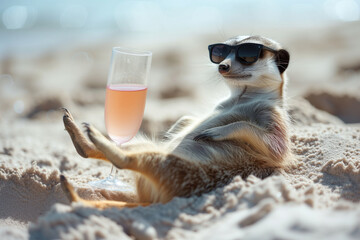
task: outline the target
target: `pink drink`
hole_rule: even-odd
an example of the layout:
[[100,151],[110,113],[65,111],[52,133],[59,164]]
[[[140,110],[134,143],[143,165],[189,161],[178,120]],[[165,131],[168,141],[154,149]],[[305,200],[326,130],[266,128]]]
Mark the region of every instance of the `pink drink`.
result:
[[117,143],[117,144],[121,144],[130,140],[136,134],[140,127],[142,120],[145,106],[147,87],[143,85],[129,84],[116,84],[107,86],[106,92],[105,111],[105,122],[107,131],[111,139]]

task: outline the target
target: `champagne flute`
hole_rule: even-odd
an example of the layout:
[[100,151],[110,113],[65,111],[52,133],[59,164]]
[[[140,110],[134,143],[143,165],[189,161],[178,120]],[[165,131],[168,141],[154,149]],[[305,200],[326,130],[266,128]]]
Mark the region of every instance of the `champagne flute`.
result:
[[[135,136],[139,129],[141,124],[144,112],[147,92],[147,81],[150,70],[152,53],[148,51],[140,51],[132,50],[120,47],[114,47],[112,50],[112,55],[106,90],[105,111],[105,123],[107,132],[109,136],[118,146],[130,140]],[[89,182],[93,187],[111,190],[132,191],[131,187],[116,179],[116,172],[113,165],[109,176],[102,180]]]

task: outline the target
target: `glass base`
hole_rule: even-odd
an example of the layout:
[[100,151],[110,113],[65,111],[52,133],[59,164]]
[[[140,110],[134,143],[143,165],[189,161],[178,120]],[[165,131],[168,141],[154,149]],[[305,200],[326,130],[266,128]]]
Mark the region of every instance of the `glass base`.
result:
[[134,188],[130,185],[123,182],[117,179],[112,176],[110,176],[102,180],[92,181],[88,183],[91,187],[99,189],[104,189],[114,191],[120,191],[124,192],[129,191],[134,191]]
[[124,143],[130,141],[128,140],[132,139],[133,136],[116,136],[109,134],[108,134],[109,136],[118,146]]

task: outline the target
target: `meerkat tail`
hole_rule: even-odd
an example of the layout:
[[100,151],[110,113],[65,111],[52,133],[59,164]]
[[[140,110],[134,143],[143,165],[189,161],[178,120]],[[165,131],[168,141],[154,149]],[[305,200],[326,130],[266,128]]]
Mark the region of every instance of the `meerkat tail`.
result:
[[109,208],[114,207],[119,208],[130,207],[130,208],[134,207],[143,206],[147,206],[151,204],[152,203],[133,203],[118,201],[105,200],[101,201],[94,201],[82,199],[74,190],[72,185],[68,182],[64,175],[60,175],[61,186],[65,194],[70,202],[80,202],[85,205],[91,207],[95,207],[101,209]]
[[76,192],[75,192],[73,187],[67,180],[64,175],[60,175],[60,180],[62,189],[64,192],[66,196],[70,202],[77,201],[81,200],[80,199],[80,198]]
[[84,204],[91,207],[95,207],[101,209],[112,208],[110,207],[123,208],[125,207],[132,208],[141,206],[146,207],[144,206],[148,206],[152,203],[132,203],[117,201],[103,200],[105,201],[88,201],[84,202]]

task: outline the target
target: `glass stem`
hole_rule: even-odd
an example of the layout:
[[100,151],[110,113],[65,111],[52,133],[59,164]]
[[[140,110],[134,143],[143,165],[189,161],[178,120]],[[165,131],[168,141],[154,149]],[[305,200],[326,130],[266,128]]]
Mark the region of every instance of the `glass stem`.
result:
[[[117,178],[116,177],[118,173],[118,169],[113,166],[115,165],[112,165],[110,173],[108,177],[109,179],[113,179],[116,180]],[[118,145],[119,147],[121,146],[119,145]]]
[[114,166],[113,164],[111,170],[111,171],[109,175],[109,178],[114,179],[116,179],[117,171],[117,170]]

